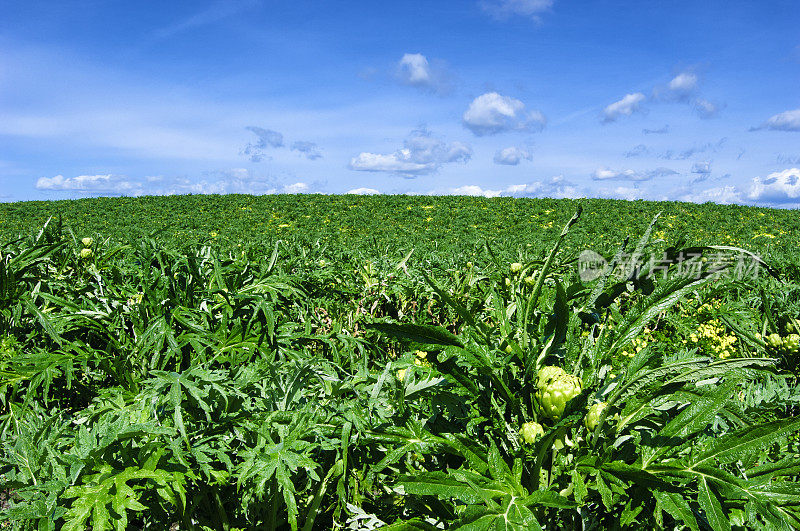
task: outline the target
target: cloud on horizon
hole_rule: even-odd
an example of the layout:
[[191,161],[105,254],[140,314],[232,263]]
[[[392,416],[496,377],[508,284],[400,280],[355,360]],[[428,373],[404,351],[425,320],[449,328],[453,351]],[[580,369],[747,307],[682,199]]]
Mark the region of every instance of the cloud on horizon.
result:
[[371,188],[363,187],[352,189],[344,193],[351,195],[380,195],[381,193],[379,190]]
[[74,177],[65,177],[59,174],[51,178],[41,177],[36,181],[35,188],[42,192],[69,192],[83,196],[109,195],[122,196],[202,194],[229,194],[234,193],[260,195],[280,193],[306,193],[313,189],[318,190],[320,186],[299,182],[288,184],[280,184],[273,179],[256,176],[243,167],[234,169],[203,172],[199,178],[192,178],[185,176],[167,177],[161,176],[147,176],[142,179],[113,174],[81,175]]
[[36,181],[35,188],[41,191],[68,191],[86,194],[108,193],[114,195],[140,195],[143,189],[141,184],[131,181],[125,176],[110,174],[82,175],[66,178],[60,174],[51,178],[41,177]]
[[752,185],[748,194],[750,200],[772,204],[800,203],[800,168],[792,168],[769,174],[766,178],[754,177]]
[[567,198],[573,199],[587,196],[586,191],[559,175],[545,181],[536,181],[525,184],[512,185],[499,189],[485,189],[478,185],[467,185],[446,190],[444,195],[462,195],[491,198],[496,197],[534,197]]
[[605,167],[596,169],[591,176],[592,180],[597,181],[617,180],[636,181],[646,181],[654,179],[654,178],[678,174],[679,173],[668,168],[659,167],[653,170],[643,172],[630,169],[622,170],[614,170]]

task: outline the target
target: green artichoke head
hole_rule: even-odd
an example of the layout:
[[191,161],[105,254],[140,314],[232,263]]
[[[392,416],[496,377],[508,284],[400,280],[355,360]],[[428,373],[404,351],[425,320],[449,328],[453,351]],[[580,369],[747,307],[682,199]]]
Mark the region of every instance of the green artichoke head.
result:
[[534,444],[540,437],[544,435],[544,429],[539,423],[531,421],[523,424],[520,430],[520,434],[521,434],[525,443],[530,444]]
[[537,403],[541,412],[544,417],[554,420],[558,420],[563,414],[567,403],[572,399],[578,396],[582,391],[582,384],[581,379],[576,376],[565,373],[551,378],[543,378],[539,383],[536,395]]
[[599,421],[601,415],[607,406],[606,402],[594,403],[590,408],[584,420],[585,425],[589,431],[594,431]]

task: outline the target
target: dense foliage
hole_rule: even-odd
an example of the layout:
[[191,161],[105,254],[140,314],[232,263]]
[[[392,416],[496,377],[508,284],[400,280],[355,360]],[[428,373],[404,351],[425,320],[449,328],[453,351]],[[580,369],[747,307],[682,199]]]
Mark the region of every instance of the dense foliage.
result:
[[[370,218],[366,212],[352,214],[361,198],[330,198],[330,208],[296,214],[327,199],[297,199],[292,220],[310,215],[309,234],[275,240],[275,231],[250,237],[237,211],[211,221],[197,215],[195,232],[181,241],[179,226],[192,218],[180,210],[195,198],[174,198],[175,217],[131,218],[127,237],[119,213],[95,224],[75,221],[79,207],[47,222],[19,238],[8,234],[0,248],[0,520],[19,529],[441,529],[800,529],[800,390],[797,385],[800,283],[794,252],[760,248],[740,228],[713,242],[714,218],[683,240],[676,205],[649,224],[638,219],[658,205],[618,203],[636,237],[619,236],[625,223],[595,223],[605,214],[574,202],[492,202],[459,198],[380,198],[386,210],[431,212],[392,233],[392,216],[366,223],[383,229],[370,239],[357,224],[349,247],[338,229]],[[609,260],[590,278],[581,275],[579,252],[588,246]],[[515,233],[482,207],[500,204],[499,211],[518,212],[515,240],[497,242]],[[554,213],[537,235],[528,242],[530,218]],[[53,205],[5,205],[5,213],[29,207],[32,220]],[[352,216],[325,233],[318,221],[337,214]],[[769,227],[770,235],[791,237],[786,224]],[[755,219],[784,214],[740,209]],[[477,231],[498,224],[482,246]],[[238,205],[256,198],[222,198],[218,202]],[[427,220],[447,208],[449,222]],[[764,261],[738,245],[763,251]]]

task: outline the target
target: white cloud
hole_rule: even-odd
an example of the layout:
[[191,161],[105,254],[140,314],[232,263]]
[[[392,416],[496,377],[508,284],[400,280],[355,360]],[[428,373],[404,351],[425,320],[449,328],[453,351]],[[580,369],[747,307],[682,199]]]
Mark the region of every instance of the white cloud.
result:
[[532,153],[527,149],[512,146],[497,151],[494,156],[493,161],[495,164],[506,165],[518,165],[523,160],[532,160]]
[[800,168],[791,168],[782,171],[769,174],[766,178],[758,177],[753,178],[750,187],[746,192],[732,185],[713,188],[697,192],[692,191],[679,196],[679,200],[701,203],[708,201],[720,204],[741,204],[746,203],[777,207],[787,207],[796,208],[800,207]]
[[418,53],[414,54],[405,53],[400,61],[399,66],[401,77],[406,83],[413,85],[428,85],[431,81],[431,74],[427,58],[423,55]]
[[682,103],[688,105],[694,112],[698,116],[703,119],[714,118],[725,105],[713,102],[699,94],[699,89],[700,79],[696,73],[689,71],[685,71],[675,76],[665,85],[656,86],[653,90],[653,100],[663,102]]
[[133,182],[122,176],[110,174],[101,174],[97,175],[82,175],[66,178],[62,175],[57,175],[51,178],[46,177],[42,177],[38,179],[35,185],[36,189],[44,191],[76,191],[84,193],[103,193],[125,195],[139,195],[142,191],[140,184]]
[[410,161],[408,150],[401,150],[392,154],[376,154],[367,152],[363,152],[351,159],[349,166],[350,170],[361,171],[382,172],[412,175],[419,175],[427,173],[432,170],[429,165]]
[[755,177],[748,194],[748,198],[754,201],[773,204],[800,203],[800,168],[793,168],[773,173],[764,178]]
[[490,92],[477,97],[472,102],[463,116],[463,124],[477,136],[491,135],[509,131],[541,130],[546,123],[546,118],[539,110],[527,111],[524,103],[517,99],[501,95],[495,92]]
[[451,190],[449,195],[481,196],[491,198],[500,196],[503,190],[485,190],[476,185],[466,185]]
[[678,200],[697,203],[713,202],[719,204],[739,204],[743,202],[740,191],[734,186],[723,186],[685,194],[678,197]]
[[645,177],[631,169],[623,170],[612,170],[608,168],[598,168],[592,175],[592,180],[645,180]]
[[701,118],[712,118],[717,115],[721,107],[721,106],[703,98],[697,98],[692,101],[692,107],[696,114]]
[[351,159],[349,166],[350,170],[391,173],[410,178],[436,172],[443,164],[457,162],[465,163],[471,158],[472,150],[468,145],[460,142],[447,143],[433,135],[425,129],[420,129],[412,132],[410,136],[405,140],[403,148],[390,154],[379,154],[363,152]]
[[610,189],[602,189],[598,191],[598,196],[611,199],[620,199],[630,201],[646,198],[644,191],[635,187],[618,186]]
[[693,95],[698,93],[699,80],[698,75],[690,71],[685,71],[676,75],[665,85],[656,86],[653,90],[653,96],[655,100],[670,102],[682,102],[686,103],[690,101]]
[[500,189],[485,189],[477,185],[467,185],[445,191],[447,195],[462,195],[492,197],[508,196],[515,197],[539,197],[562,198],[573,198],[586,197],[585,191],[567,180],[562,176],[556,176],[545,182],[535,181],[530,183],[513,185]]
[[[203,172],[199,178],[193,178],[186,176],[167,178],[162,178],[157,181],[147,181],[151,185],[147,189],[147,194],[158,195],[203,194],[229,194],[233,193],[252,194],[264,194],[273,193],[277,191],[274,181],[253,175],[245,168],[234,168],[226,170],[220,170]],[[157,182],[157,187],[151,186]]]
[[305,183],[301,182],[297,182],[292,184],[283,186],[280,193],[289,194],[296,194],[307,193],[309,190],[309,185]]
[[771,117],[759,127],[751,128],[751,131],[756,130],[765,129],[781,131],[800,131],[800,109],[796,109],[780,113]]
[[697,88],[698,80],[697,75],[687,72],[679,74],[670,81],[668,85],[669,90],[677,94],[688,94],[692,92]]
[[563,175],[553,177],[546,182],[536,181],[531,183],[509,186],[505,191],[505,195],[510,195],[516,197],[537,197],[560,198],[568,198],[572,199],[586,197],[586,191],[573,183],[565,179]]
[[628,94],[622,99],[607,106],[603,111],[602,123],[606,123],[613,122],[623,116],[630,116],[636,112],[641,112],[641,103],[646,99],[644,94],[640,93]]
[[646,172],[636,171],[631,169],[619,170],[615,170],[607,168],[599,168],[593,172],[591,178],[596,181],[615,180],[642,181],[650,180],[654,178],[677,174],[675,171],[667,168],[657,168]]
[[145,194],[152,195],[205,194],[237,194],[310,193],[312,186],[303,182],[298,182],[281,186],[272,179],[253,175],[245,168],[231,168],[233,169],[204,172],[198,177],[178,176],[179,177],[146,176],[142,178],[131,178],[114,174],[83,175],[67,178],[62,175],[38,178],[35,186],[38,190],[52,192],[68,192],[84,195],[116,195],[137,196]]
[[369,188],[365,187],[358,188],[352,189],[346,192],[346,194],[359,195],[378,195],[382,193],[376,189]]
[[452,90],[450,75],[444,65],[435,62],[431,64],[426,56],[418,53],[405,53],[397,65],[397,77],[401,83],[415,87],[444,95],[448,93]]
[[553,4],[553,0],[496,0],[492,1],[484,0],[481,4],[483,9],[495,17],[500,19],[504,19],[514,15],[529,17],[535,20],[539,21],[539,15],[549,10]]

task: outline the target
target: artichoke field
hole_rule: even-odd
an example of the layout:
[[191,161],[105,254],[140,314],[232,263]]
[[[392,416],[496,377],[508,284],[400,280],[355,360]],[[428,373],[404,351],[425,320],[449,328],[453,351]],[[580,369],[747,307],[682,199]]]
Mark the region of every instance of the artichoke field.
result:
[[[759,278],[737,278],[709,259],[688,273],[675,256],[753,256],[743,249],[651,241],[656,218],[630,249],[627,238],[598,277],[584,282],[577,273],[577,251],[563,242],[582,214],[579,209],[540,257],[523,247],[511,262],[489,245],[471,256],[413,252],[361,254],[330,246],[277,241],[271,246],[166,245],[156,237],[113,241],[101,234],[76,235],[53,219],[33,235],[0,244],[0,526],[39,530],[450,529],[588,530],[593,529],[800,529],[800,390],[798,386],[798,279],[763,263]],[[621,277],[614,272],[626,253],[637,260]],[[655,273],[654,256],[667,258]]]

